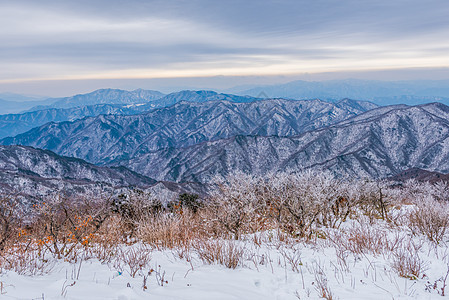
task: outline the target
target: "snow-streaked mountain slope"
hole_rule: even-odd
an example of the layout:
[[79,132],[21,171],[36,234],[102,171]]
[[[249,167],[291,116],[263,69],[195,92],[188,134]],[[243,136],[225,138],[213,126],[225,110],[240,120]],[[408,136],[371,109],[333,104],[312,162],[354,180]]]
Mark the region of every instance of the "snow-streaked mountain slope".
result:
[[181,181],[194,181],[207,182],[214,175],[225,175],[234,171],[241,171],[259,174],[270,171],[291,170],[300,170],[309,168],[328,169],[336,174],[360,177],[382,178],[395,175],[404,170],[415,167],[445,173],[449,173],[449,120],[437,116],[442,115],[448,108],[437,103],[412,107],[402,106],[387,110],[381,110],[378,115],[373,115],[372,111],[349,120],[328,127],[310,131],[294,137],[262,136],[239,136],[198,144],[184,148],[171,148],[147,153],[121,163],[136,171],[158,179]]
[[146,188],[156,183],[156,181],[150,178],[141,175],[122,167],[115,168],[101,167],[96,166],[79,159],[67,157],[61,157],[50,151],[37,149],[31,147],[19,146],[0,146],[0,189],[3,193],[19,194],[29,196],[42,196],[48,193],[54,193],[60,191],[64,194],[84,194],[90,192],[99,192],[122,187],[133,187]]
[[301,133],[330,125],[349,118],[370,109],[373,105],[369,103],[346,100],[334,104],[318,100],[302,101],[295,101],[280,99],[273,99],[247,103],[233,103],[226,101],[212,101],[200,103],[181,102],[172,106],[153,110],[147,113],[127,116],[121,115],[102,115],[70,122],[52,123],[44,125],[12,138],[3,139],[0,143],[9,145],[16,144],[51,150],[61,155],[76,157],[98,164],[110,163],[125,159],[131,159],[159,149],[187,147],[207,141],[211,141],[240,135],[279,136],[293,136]]
[[31,129],[45,124],[51,122],[56,122],[71,121],[87,117],[96,116],[103,114],[121,114],[126,115],[133,114],[137,114],[142,112],[141,106],[134,105],[97,104],[99,105],[95,105],[67,108],[52,108],[34,111],[18,114],[10,114],[0,115],[0,138],[17,135],[25,132]]

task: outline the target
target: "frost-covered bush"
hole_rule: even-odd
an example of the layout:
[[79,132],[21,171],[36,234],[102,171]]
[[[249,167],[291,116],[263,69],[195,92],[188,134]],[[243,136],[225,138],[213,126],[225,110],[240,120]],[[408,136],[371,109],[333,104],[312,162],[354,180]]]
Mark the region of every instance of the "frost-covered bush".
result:
[[360,200],[369,200],[357,196],[352,183],[336,179],[330,173],[317,173],[308,171],[300,173],[273,173],[258,177],[241,174],[235,174],[222,181],[215,182],[217,187],[212,194],[209,205],[218,221],[237,238],[244,228],[256,230],[264,226],[272,227],[279,226],[294,235],[304,236],[310,233],[313,228],[319,226],[338,227],[350,214]]
[[[113,262],[117,253],[117,245],[139,243],[161,250],[170,249],[177,257],[190,259],[192,253],[201,256],[202,261],[215,263],[225,257],[231,259],[225,265],[232,267],[240,265],[241,249],[226,244],[229,239],[239,239],[231,244],[237,246],[253,239],[248,234],[254,234],[254,244],[258,247],[266,242],[278,247],[296,244],[300,241],[326,242],[335,247],[343,265],[348,268],[345,262],[348,252],[357,255],[384,255],[395,252],[395,256],[389,256],[402,277],[420,273],[415,271],[419,261],[413,261],[408,252],[398,250],[410,233],[427,237],[434,246],[448,240],[449,215],[448,186],[442,183],[435,184],[412,181],[401,184],[343,178],[335,178],[331,173],[306,171],[299,173],[280,172],[259,176],[236,173],[224,179],[216,179],[213,184],[215,188],[203,199],[191,194],[181,194],[172,209],[163,207],[162,203],[168,203],[165,198],[156,198],[147,192],[135,190],[114,197],[99,199],[79,199],[58,197],[37,203],[27,217],[28,223],[22,222],[14,203],[18,203],[14,198],[0,199],[0,268],[25,268],[28,254],[43,259],[42,252],[54,259],[62,258],[69,261],[77,260],[82,252],[108,263]],[[7,263],[10,254],[16,253],[18,249],[25,249],[16,264]],[[285,260],[298,264],[298,257],[285,256]],[[389,232],[395,230],[404,234],[389,236]],[[34,266],[29,270],[41,270],[40,266]],[[215,244],[214,240],[227,241]],[[129,271],[134,274],[139,268]]]
[[351,190],[352,195],[356,204],[370,219],[372,221],[375,219],[381,219],[385,220],[389,218],[388,214],[391,203],[395,201],[395,194],[393,193],[391,188],[389,188],[387,182],[382,182],[366,180],[360,180],[358,181],[354,181],[350,184],[352,185]]
[[360,201],[355,185],[351,182],[334,178],[330,173],[320,173],[308,171],[300,173],[282,173],[272,174],[258,179],[257,197],[264,199],[267,211],[267,215],[277,222],[280,226],[292,233],[303,236],[311,232],[314,227],[323,226],[337,228],[341,223],[345,221]]
[[257,180],[252,176],[241,173],[237,173],[230,176],[226,181],[216,178],[214,182],[216,188],[212,191],[207,205],[211,213],[218,222],[229,232],[233,235],[235,239],[239,239],[240,235],[248,228],[248,225],[254,225],[257,219],[257,213],[263,204],[257,196],[256,192]]
[[342,198],[340,188],[337,181],[332,178],[329,174],[318,174],[310,172],[303,172],[305,173],[293,174],[284,177],[280,184],[284,186],[289,192],[285,194],[285,199],[283,199],[283,204],[285,212],[284,227],[290,227],[290,229],[300,235],[305,235],[315,224],[327,226],[335,225],[336,214],[339,215],[338,200]]
[[403,202],[410,205],[405,217],[404,225],[407,225],[415,235],[424,235],[431,241],[435,243],[440,243],[444,238],[448,231],[449,223],[449,187],[447,183],[443,182],[432,183],[426,182],[420,182],[413,180],[408,180],[400,190],[402,194]]

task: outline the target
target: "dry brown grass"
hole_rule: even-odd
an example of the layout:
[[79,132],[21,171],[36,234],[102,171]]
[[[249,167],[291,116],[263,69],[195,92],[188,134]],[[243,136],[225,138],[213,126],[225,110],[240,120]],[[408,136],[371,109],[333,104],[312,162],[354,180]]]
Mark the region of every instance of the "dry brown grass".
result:
[[339,231],[333,231],[329,236],[329,240],[332,241],[333,245],[343,251],[348,251],[354,254],[373,254],[377,255],[382,253],[386,250],[391,248],[390,241],[386,235],[385,231],[378,228],[374,228],[365,223],[356,223],[349,228]]
[[330,289],[328,285],[328,281],[323,269],[320,265],[315,265],[314,269],[315,275],[315,283],[316,281],[315,288],[316,290],[321,299],[322,298],[328,300],[333,300],[334,296]]
[[416,244],[410,241],[404,244],[400,247],[391,252],[392,261],[391,266],[398,274],[399,276],[412,279],[417,279],[421,277],[427,269],[427,265],[425,261],[421,258],[419,251],[422,245]]
[[[0,268],[11,269],[24,273],[45,273],[45,261],[50,266],[51,258],[78,261],[92,256],[106,263],[114,263],[118,257],[132,276],[140,272],[144,266],[134,262],[150,257],[138,257],[137,253],[120,254],[119,245],[141,243],[152,249],[162,250],[170,248],[176,257],[189,260],[193,252],[205,263],[223,264],[230,269],[240,266],[248,253],[236,240],[247,239],[250,233],[256,247],[265,243],[281,251],[285,246],[291,246],[299,241],[312,243],[317,240],[322,240],[329,245],[335,247],[342,266],[347,266],[346,260],[348,253],[359,254],[388,255],[392,260],[392,267],[402,276],[418,276],[425,267],[420,260],[416,260],[407,244],[409,240],[402,235],[387,235],[390,228],[408,228],[416,235],[424,235],[434,243],[439,243],[446,238],[449,224],[449,207],[445,200],[445,187],[414,184],[409,183],[401,188],[392,188],[384,183],[368,182],[337,181],[326,175],[312,173],[292,174],[283,173],[259,177],[238,174],[218,183],[210,197],[202,200],[201,205],[196,205],[197,198],[188,195],[168,208],[163,206],[161,201],[144,192],[136,191],[110,199],[68,199],[61,197],[36,204],[27,214],[17,215],[19,203],[11,198],[0,199]],[[402,218],[392,221],[392,206],[402,206],[405,200],[415,205],[413,209],[402,212]],[[294,271],[298,271],[301,261],[299,251],[295,255],[290,252],[284,257]],[[272,236],[256,237],[259,232],[276,232]],[[380,222],[386,226],[372,227],[373,222]],[[353,226],[341,225],[349,219],[353,222]]]
[[421,234],[426,236],[431,241],[437,244],[442,241],[449,227],[449,208],[447,203],[435,200],[428,197],[426,198],[415,202],[415,205],[408,217],[409,225],[414,234]]
[[118,253],[116,256],[115,267],[122,272],[127,272],[130,276],[134,278],[139,273],[143,276],[143,270],[149,266],[151,260],[151,256],[152,250],[148,247],[144,245],[139,245],[139,247],[132,247],[122,248],[118,249]]
[[245,249],[243,246],[239,245],[235,242],[227,240],[199,240],[193,245],[195,251],[198,255],[201,260],[206,264],[219,264],[231,269],[234,269],[242,265],[244,261]]
[[166,214],[146,219],[137,227],[137,237],[144,242],[158,249],[170,249],[182,246],[189,246],[196,235],[193,224],[188,223],[185,217],[178,215],[173,215]]

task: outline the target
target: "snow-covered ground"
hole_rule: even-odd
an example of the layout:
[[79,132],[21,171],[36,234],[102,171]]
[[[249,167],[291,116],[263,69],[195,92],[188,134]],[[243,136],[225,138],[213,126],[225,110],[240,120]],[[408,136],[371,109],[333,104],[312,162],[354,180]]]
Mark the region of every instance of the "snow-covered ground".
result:
[[[13,271],[6,271],[0,276],[1,286],[1,299],[190,299],[320,299],[324,289],[335,299],[440,299],[444,279],[448,272],[448,253],[446,245],[434,246],[422,237],[409,237],[407,233],[393,233],[382,227],[373,227],[382,237],[385,233],[391,242],[396,237],[405,245],[412,244],[417,250],[423,271],[419,278],[412,277],[406,278],[399,276],[393,265],[395,257],[385,253],[375,254],[355,254],[332,244],[336,237],[329,232],[327,238],[318,238],[314,243],[289,243],[279,242],[274,233],[264,232],[255,236],[247,236],[241,241],[219,241],[225,246],[234,245],[237,250],[244,254],[236,269],[227,268],[223,265],[215,263],[209,264],[202,259],[196,250],[192,250],[188,253],[177,249],[156,250],[140,244],[119,247],[115,250],[119,259],[112,258],[103,261],[93,258],[70,263],[52,258],[46,264],[46,275],[20,275]],[[349,228],[353,225],[344,224]]]
[[[225,186],[216,198],[217,206],[212,202],[197,211],[183,210],[178,206],[154,214],[136,198],[118,207],[128,214],[110,216],[98,231],[93,231],[93,217],[80,209],[74,211],[71,219],[72,209],[47,203],[34,207],[38,214],[30,230],[17,231],[7,246],[0,253],[0,299],[254,299],[258,300],[267,299],[439,299],[449,294],[449,210],[449,190],[445,184],[423,185],[410,184],[400,189],[380,188],[377,183],[356,186],[339,184],[309,175],[293,184],[287,185],[293,177],[284,177],[284,183],[276,186],[274,181],[264,186],[264,194],[252,196],[251,192],[264,185],[258,181],[253,185],[236,177],[230,184],[236,183],[236,187]],[[259,199],[276,199],[284,196],[282,215],[276,215],[272,205]],[[336,195],[347,195],[347,199],[330,195],[336,188],[341,189]],[[101,206],[94,206],[89,212],[100,211]],[[314,225],[304,230],[307,222]],[[58,231],[65,223],[66,231]],[[296,208],[297,218],[291,218]]]

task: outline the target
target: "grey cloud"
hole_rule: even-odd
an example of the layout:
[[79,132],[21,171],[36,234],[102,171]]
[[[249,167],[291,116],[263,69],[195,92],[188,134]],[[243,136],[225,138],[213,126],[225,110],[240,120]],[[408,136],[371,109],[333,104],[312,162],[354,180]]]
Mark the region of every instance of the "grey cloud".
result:
[[192,20],[196,22],[229,30],[257,34],[288,34],[315,31],[319,32],[328,29],[350,30],[364,32],[375,32],[380,31],[386,34],[402,34],[435,29],[449,26],[449,21],[447,17],[449,10],[449,3],[445,0],[397,0],[393,1],[381,0],[282,0],[264,1],[258,0],[230,0],[226,1],[194,0],[187,1],[179,0],[172,1],[122,0],[34,1],[25,1],[17,0],[13,3],[23,4],[24,9],[35,6],[63,13],[73,13],[90,17],[112,20],[132,20],[150,17],[175,18]]
[[[218,1],[202,0],[149,1],[145,0],[80,0],[76,1],[24,0],[6,1],[0,0],[0,7],[14,7],[18,11],[41,13],[46,12],[68,19],[103,21],[109,25],[145,22],[155,20],[179,21],[178,27],[153,31],[150,23],[139,28],[83,28],[68,32],[31,32],[31,28],[12,25],[0,34],[0,67],[15,64],[46,64],[75,65],[79,68],[85,68],[86,72],[122,68],[164,68],[179,63],[222,63],[243,65],[265,61],[288,63],[295,60],[332,60],[345,59],[362,60],[368,58],[389,56],[389,52],[411,50],[424,57],[429,55],[446,56],[449,44],[444,44],[449,31],[449,2],[445,0],[362,0],[275,0],[271,1],[239,0]],[[183,32],[183,24],[191,25],[190,31]],[[43,18],[36,18],[44,24],[50,21]],[[13,17],[14,23],[20,25],[22,21]],[[26,77],[26,65],[23,69],[23,76]],[[47,23],[54,27],[59,24]],[[70,24],[76,29],[77,24]]]

